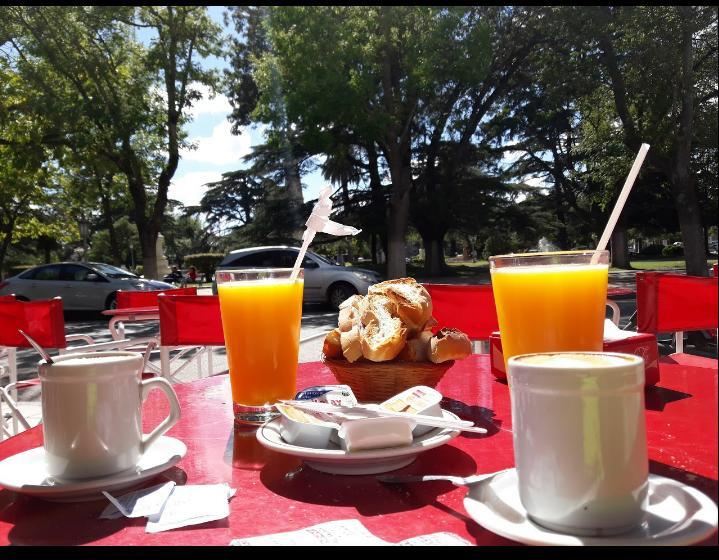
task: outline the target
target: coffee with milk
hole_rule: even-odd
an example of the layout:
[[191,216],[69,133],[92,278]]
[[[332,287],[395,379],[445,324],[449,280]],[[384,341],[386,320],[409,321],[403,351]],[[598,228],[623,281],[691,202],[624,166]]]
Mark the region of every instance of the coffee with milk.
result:
[[628,354],[581,352],[517,355],[508,360],[508,379],[510,387],[515,458],[521,501],[531,519],[547,528],[566,533],[601,536],[629,531],[640,522],[646,505],[648,486],[648,465],[644,405],[644,364],[642,358]]
[[[86,479],[107,476],[134,468],[145,450],[180,419],[180,406],[170,382],[162,378],[142,379],[143,355],[133,352],[99,352],[83,354],[71,354],[55,358],[52,364],[40,363],[39,370],[42,387],[42,408],[44,443],[48,473],[60,479]],[[170,414],[149,434],[142,434],[142,404],[146,395],[153,389],[161,389],[166,395],[170,404]]]

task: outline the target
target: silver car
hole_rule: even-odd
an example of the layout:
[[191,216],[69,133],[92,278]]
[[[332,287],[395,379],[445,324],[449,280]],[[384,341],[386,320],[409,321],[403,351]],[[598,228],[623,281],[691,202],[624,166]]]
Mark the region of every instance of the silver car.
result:
[[101,310],[115,308],[116,291],[161,290],[175,287],[165,282],[144,279],[127,271],[108,264],[85,262],[66,262],[37,266],[0,282],[0,296],[13,294],[20,300],[38,300],[59,297],[63,298],[63,309],[68,310]]
[[[304,270],[304,289],[303,302],[308,303],[327,303],[336,310],[340,303],[352,295],[357,294],[365,295],[370,285],[381,281],[381,277],[374,271],[358,268],[340,266],[313,252],[307,251],[302,266]],[[286,246],[266,246],[241,249],[230,252],[218,265],[218,269],[275,268],[292,268],[299,252],[299,248]],[[213,282],[213,293],[217,293],[216,284]]]

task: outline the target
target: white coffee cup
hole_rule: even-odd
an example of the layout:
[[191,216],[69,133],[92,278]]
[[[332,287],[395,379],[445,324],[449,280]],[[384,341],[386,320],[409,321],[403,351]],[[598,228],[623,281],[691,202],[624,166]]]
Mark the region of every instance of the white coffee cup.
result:
[[[48,474],[61,479],[82,479],[102,477],[134,468],[145,450],[180,419],[180,406],[172,385],[164,378],[141,379],[143,355],[133,352],[115,351],[65,355],[53,358],[54,364],[40,363],[39,372],[42,385],[42,407],[44,442]],[[167,395],[170,405],[169,415],[149,434],[142,434],[142,403],[152,389],[160,389]]]
[[552,530],[571,534],[600,536],[626,532],[641,522],[647,499],[648,464],[644,404],[644,363],[641,357],[628,354],[593,352],[563,352],[514,356],[508,360],[508,376],[511,398],[514,450],[521,503],[532,520]]

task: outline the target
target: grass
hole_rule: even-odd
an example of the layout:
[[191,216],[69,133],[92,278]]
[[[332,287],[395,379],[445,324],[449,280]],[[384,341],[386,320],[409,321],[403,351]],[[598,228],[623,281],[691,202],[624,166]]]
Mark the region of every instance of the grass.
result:
[[[674,259],[668,258],[666,259],[656,258],[651,259],[631,260],[630,263],[633,269],[642,270],[656,270],[679,269],[685,269],[685,261],[682,259]],[[710,259],[706,261],[708,268],[718,261],[716,259]]]

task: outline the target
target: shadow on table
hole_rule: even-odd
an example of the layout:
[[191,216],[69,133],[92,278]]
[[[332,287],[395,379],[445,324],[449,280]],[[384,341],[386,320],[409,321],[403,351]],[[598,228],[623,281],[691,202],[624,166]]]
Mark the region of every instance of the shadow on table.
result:
[[441,401],[441,407],[457,415],[463,420],[467,420],[473,422],[475,426],[485,428],[488,432],[485,434],[478,434],[466,432],[462,434],[464,437],[472,439],[490,437],[500,431],[501,424],[501,420],[496,420],[494,411],[487,408],[469,404],[446,397]]
[[[269,491],[295,501],[320,505],[355,507],[360,514],[370,516],[418,509],[436,501],[438,495],[452,491],[456,487],[447,483],[427,483],[408,485],[386,485],[377,481],[374,475],[336,475],[316,471],[302,462],[300,458],[283,454],[265,448],[255,439],[255,430],[234,430],[228,440],[225,453],[225,463],[231,463],[241,479],[243,470],[260,471],[260,481]],[[421,453],[413,463],[392,473],[402,474],[443,472],[466,476],[477,472],[477,465],[469,455],[455,447],[446,445]]]
[[[292,500],[313,504],[356,508],[357,512],[364,516],[371,516],[415,510],[436,502],[438,496],[453,491],[456,487],[448,483],[383,484],[376,480],[375,475],[336,475],[319,472],[303,464],[300,469],[281,477],[274,476],[270,469],[263,469],[261,473],[261,481],[270,491]],[[462,476],[475,473],[477,468],[475,461],[463,451],[455,447],[446,445],[420,454],[414,462],[404,468],[391,472],[399,474],[424,474],[438,472],[447,472],[456,473]]]
[[690,394],[661,387],[653,386],[645,388],[645,407],[647,410],[658,411],[663,411],[666,404],[683,399],[692,397],[692,395]]
[[[99,516],[109,503],[107,499],[101,495],[95,500],[80,502],[51,502],[5,490],[0,492],[0,521],[13,525],[8,534],[8,541],[14,545],[57,546],[69,546],[90,543],[120,532],[129,527],[135,526],[144,527],[148,521],[144,517],[132,519],[124,518],[98,521]],[[187,483],[187,473],[176,466],[161,474],[131,488],[122,489],[116,493],[121,494],[162,483],[171,480],[180,485]]]

